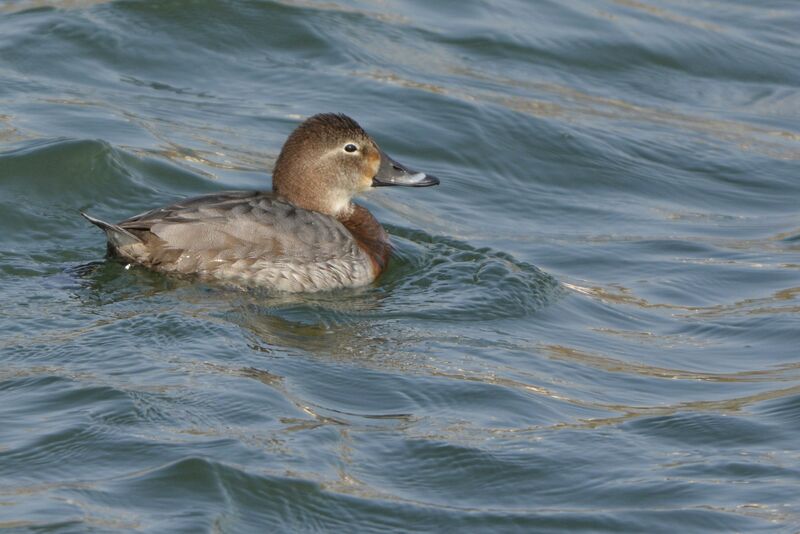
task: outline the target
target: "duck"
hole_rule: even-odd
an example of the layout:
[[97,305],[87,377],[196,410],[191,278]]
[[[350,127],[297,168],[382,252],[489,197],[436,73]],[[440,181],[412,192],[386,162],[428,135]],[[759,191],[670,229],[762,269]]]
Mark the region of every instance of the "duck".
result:
[[392,253],[392,247],[387,232],[367,208],[354,202],[353,197],[374,188],[391,186],[424,187],[439,185],[439,179],[429,174],[413,170],[389,157],[356,121],[344,114],[325,113],[312,116],[297,126],[285,141],[274,166],[271,191],[223,191],[190,198],[131,217],[113,225],[81,211],[82,216],[106,233],[108,255],[130,265],[136,264],[157,272],[194,276],[247,287],[254,286],[285,292],[313,292],[365,286],[375,282],[386,269]]

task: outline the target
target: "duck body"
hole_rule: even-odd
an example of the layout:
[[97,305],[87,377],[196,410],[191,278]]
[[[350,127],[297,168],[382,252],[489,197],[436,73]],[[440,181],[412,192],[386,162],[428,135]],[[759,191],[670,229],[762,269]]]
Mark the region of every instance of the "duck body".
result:
[[391,249],[387,234],[369,211],[358,205],[344,221],[321,213],[296,207],[271,192],[235,191],[200,196],[135,216],[114,225],[90,219],[103,225],[109,237],[109,252],[125,261],[138,264],[157,271],[179,274],[194,274],[201,277],[227,281],[242,285],[261,286],[288,292],[315,291],[367,285],[378,277],[387,264]]
[[[273,181],[273,191],[229,191],[194,197],[111,224],[84,214],[85,218],[105,231],[110,255],[160,272],[189,275],[247,286],[258,286],[286,292],[307,292],[362,286],[373,282],[387,266],[391,253],[389,238],[382,226],[366,208],[350,201],[353,194],[376,185],[436,185],[436,178],[409,170],[386,156],[352,119],[339,115],[317,115],[302,124],[289,138],[277,161]],[[312,135],[301,135],[309,128]]]

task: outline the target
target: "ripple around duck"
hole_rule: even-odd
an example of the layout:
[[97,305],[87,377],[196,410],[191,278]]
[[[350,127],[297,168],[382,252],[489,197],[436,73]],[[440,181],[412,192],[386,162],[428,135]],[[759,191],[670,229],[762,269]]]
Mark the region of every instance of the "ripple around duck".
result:
[[[360,289],[297,295],[278,293],[251,287],[245,296],[231,288],[231,299],[235,305],[282,319],[301,328],[299,335],[305,336],[307,327],[326,327],[333,323],[347,323],[359,318],[390,318],[405,317],[448,321],[461,320],[486,320],[528,316],[555,300],[566,291],[554,277],[534,266],[517,260],[510,255],[487,248],[476,248],[466,243],[442,237],[432,237],[422,232],[394,229],[396,250],[389,269],[375,285]],[[148,291],[168,290],[187,286],[186,279],[148,273],[143,268],[123,272],[122,267],[110,262],[105,264],[87,264],[70,270],[94,290],[102,290],[97,284],[114,288],[119,285],[115,278],[124,275],[127,280],[112,299],[134,297],[139,290],[129,287],[130,282],[145,283]],[[109,299],[103,291],[92,291],[86,298]],[[217,294],[212,285],[205,289]]]
[[[74,229],[85,223],[76,216],[77,209],[92,208],[92,199],[102,199],[104,209],[95,209],[101,217],[106,207],[120,213],[131,211],[131,205],[146,205],[162,195],[149,183],[169,184],[170,192],[179,195],[185,191],[206,189],[198,178],[182,169],[146,158],[137,158],[102,141],[82,140],[41,140],[25,143],[13,150],[0,154],[3,164],[0,186],[4,195],[0,226],[22,228],[30,238],[74,238]],[[532,265],[517,261],[512,256],[486,248],[477,248],[445,237],[432,237],[422,232],[396,228],[392,230],[398,247],[392,266],[379,283],[377,299],[383,303],[378,313],[388,317],[395,316],[400,309],[412,309],[415,318],[452,320],[465,317],[485,319],[526,316],[549,303],[560,294],[560,286],[553,277]],[[27,255],[23,254],[21,264],[29,264]],[[53,182],[52,177],[57,174],[60,180]]]
[[554,277],[534,266],[517,260],[508,254],[487,248],[476,248],[466,243],[440,236],[432,237],[420,231],[392,228],[395,247],[395,262],[379,283],[379,287],[387,293],[384,302],[386,315],[393,316],[395,308],[415,318],[431,320],[484,320],[526,316],[547,305],[562,294],[562,288]]

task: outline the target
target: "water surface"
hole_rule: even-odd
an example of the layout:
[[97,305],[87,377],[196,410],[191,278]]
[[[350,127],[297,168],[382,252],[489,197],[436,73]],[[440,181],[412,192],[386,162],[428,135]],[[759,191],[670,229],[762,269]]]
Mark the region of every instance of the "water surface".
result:
[[[23,1],[0,3],[0,446],[0,526],[34,532],[152,532],[375,531],[797,531],[800,526],[800,179],[799,8],[792,0],[761,3],[682,0],[385,2],[375,1]],[[362,200],[388,228],[397,249],[391,268],[373,287],[313,295],[282,295],[238,291],[167,277],[104,260],[104,238],[77,213],[79,209],[113,221],[191,195],[227,189],[269,188],[269,173],[286,135],[307,115],[331,110],[352,115],[398,160],[441,177],[440,188],[375,191]]]

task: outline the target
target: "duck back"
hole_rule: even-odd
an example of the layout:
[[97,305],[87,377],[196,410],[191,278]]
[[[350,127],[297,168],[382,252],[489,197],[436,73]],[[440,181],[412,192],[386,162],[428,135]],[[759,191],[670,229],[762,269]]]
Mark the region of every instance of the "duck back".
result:
[[192,198],[129,218],[116,225],[110,225],[136,237],[136,241],[111,239],[108,229],[101,226],[109,236],[109,247],[112,253],[124,259],[163,272],[190,274],[242,284],[263,286],[284,291],[315,291],[365,285],[375,278],[375,264],[345,224],[328,215],[296,207],[270,192],[223,192]]

